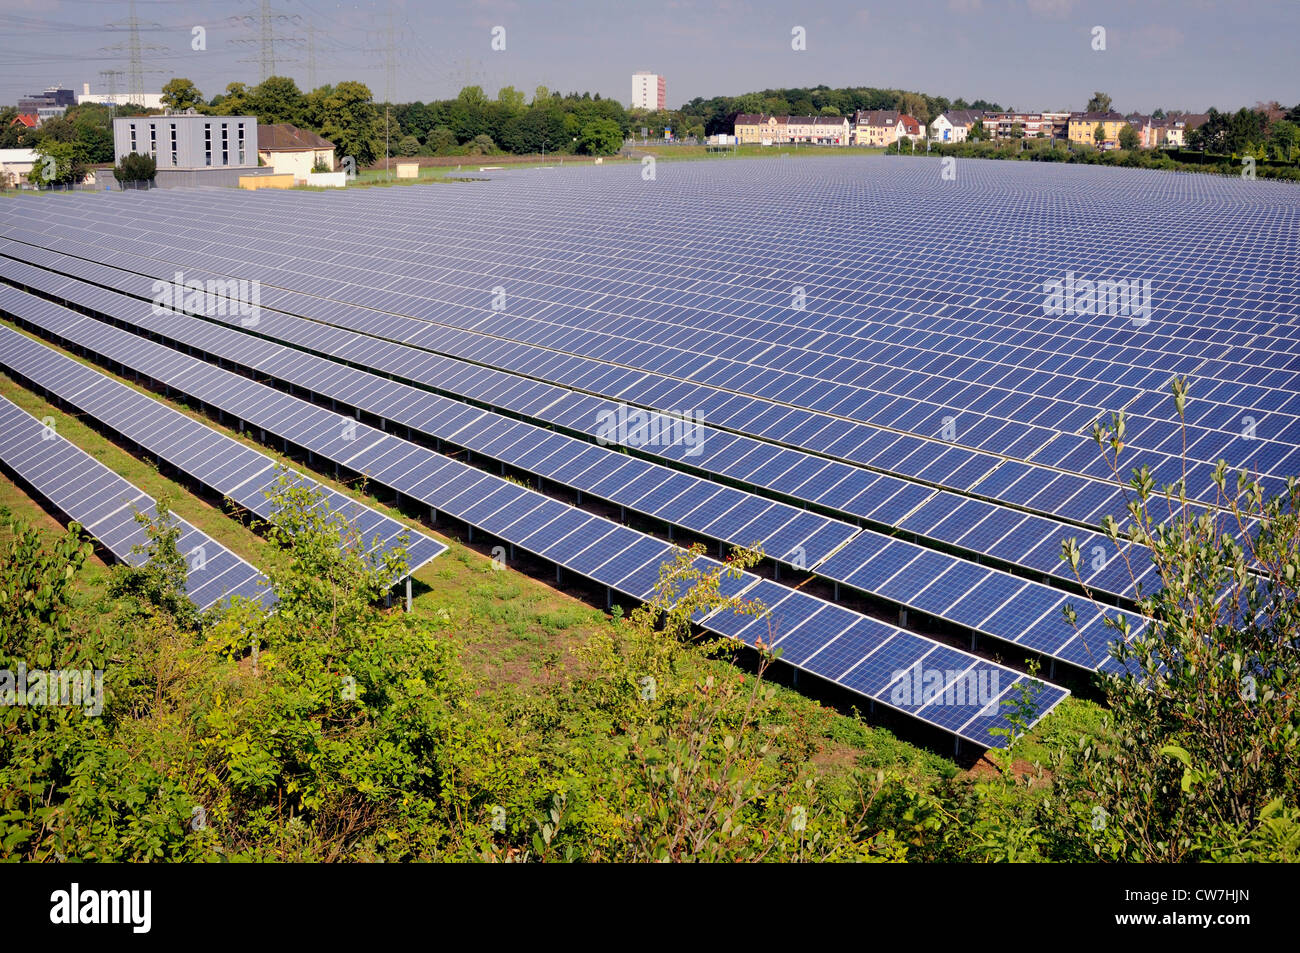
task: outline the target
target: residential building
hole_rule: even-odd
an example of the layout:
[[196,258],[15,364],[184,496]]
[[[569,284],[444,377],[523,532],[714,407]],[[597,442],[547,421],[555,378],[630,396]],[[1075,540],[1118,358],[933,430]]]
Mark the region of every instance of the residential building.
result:
[[1069,113],[1031,112],[998,112],[986,114],[983,118],[983,123],[991,138],[1000,140],[1016,138],[1017,132],[1025,138],[1066,138]]
[[786,118],[761,114],[742,114],[736,116],[733,123],[733,131],[739,143],[758,143],[775,144],[787,141]]
[[189,110],[184,112],[167,112],[161,115],[118,118],[114,120],[115,154],[118,160],[131,153],[153,156],[157,164],[156,184],[160,187],[200,185],[236,185],[240,175],[271,173],[271,169],[258,173],[258,123],[254,116],[208,116]]
[[1125,117],[1127,123],[1133,130],[1138,138],[1138,144],[1140,148],[1147,149],[1155,148],[1159,137],[1159,120],[1154,120],[1151,116],[1137,113],[1133,113]]
[[632,77],[632,108],[661,111],[666,109],[666,82],[663,75],[647,72],[635,72]]
[[20,114],[12,120],[11,125],[21,125],[27,128],[34,128],[38,126],[40,122],[39,116],[35,114]]
[[264,163],[278,173],[288,173],[293,175],[296,182],[305,182],[315,166],[324,165],[333,172],[335,164],[335,144],[310,131],[300,129],[288,123],[273,124],[259,124],[257,128],[257,153]]
[[966,110],[948,110],[930,122],[930,137],[940,142],[961,142],[966,140],[973,125],[983,120],[984,114],[983,110]]
[[900,137],[906,137],[913,141],[921,139],[923,135],[921,122],[908,114],[899,113]]
[[1184,114],[1163,120],[1159,137],[1158,146],[1166,148],[1184,148],[1188,145],[1187,137],[1191,132],[1208,122],[1208,114]]
[[801,143],[844,146],[849,142],[850,128],[848,119],[844,117],[802,116],[785,117],[786,141],[792,143]]
[[887,146],[893,143],[903,134],[904,124],[900,122],[902,115],[898,111],[882,110],[856,111],[853,121],[853,144],[860,146]]
[[[1068,137],[1071,142],[1107,149],[1117,148],[1120,129],[1128,123],[1125,117],[1114,111],[1107,112],[1075,112],[1070,114],[1068,122]],[[1103,137],[1099,142],[1096,138],[1096,130],[1099,125],[1103,131]]]

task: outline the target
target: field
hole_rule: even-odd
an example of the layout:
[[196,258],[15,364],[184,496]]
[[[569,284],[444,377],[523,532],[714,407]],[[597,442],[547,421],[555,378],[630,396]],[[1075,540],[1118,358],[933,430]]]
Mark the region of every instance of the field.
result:
[[[1125,695],[1097,677],[1135,664],[1105,647],[1126,627],[1133,644],[1170,624],[1155,585],[1169,576],[1162,547],[1108,539],[1103,524],[1133,512],[1122,472],[1146,467],[1156,488],[1181,480],[1182,520],[1218,520],[1234,546],[1250,540],[1262,503],[1234,530],[1235,504],[1215,488],[1217,458],[1280,500],[1300,458],[1300,342],[1294,327],[1295,190],[1142,171],[963,161],[952,179],[932,160],[752,149],[699,162],[516,165],[497,173],[429,165],[412,191],[75,196],[33,221],[20,202],[3,210],[1,394],[275,579],[299,579],[283,609],[252,626],[229,614],[194,629],[138,608],[144,576],[123,590],[104,546],[74,580],[69,645],[106,645],[110,626],[141,633],[129,666],[193,665],[130,729],[184,797],[219,797],[228,831],[219,849],[255,857],[430,857],[519,851],[534,824],[512,820],[512,847],[492,840],[494,803],[525,813],[582,804],[567,850],[601,858],[667,851],[644,826],[657,809],[709,830],[708,789],[679,789],[658,772],[661,757],[735,788],[751,822],[780,840],[791,835],[790,792],[817,785],[825,856],[937,859],[1069,859],[1088,852],[1141,853],[1104,827],[1084,831],[1106,790],[1088,761],[1127,730]],[[69,357],[451,547],[414,573],[412,612],[367,603],[346,586],[323,601],[309,594],[334,571],[276,535],[222,513],[218,493],[196,494],[183,451],[62,386],[54,355]],[[250,793],[237,780],[247,768],[208,708],[211,692],[245,699],[248,734],[300,665],[329,743],[392,753],[399,804],[380,807],[379,772],[360,785],[297,749]],[[634,613],[687,543],[701,548],[682,565],[708,576],[737,560],[714,603],[653,623]],[[382,705],[358,722],[312,680],[385,652]],[[26,520],[53,546],[59,521],[9,479],[0,486],[3,521]],[[318,818],[303,842],[267,800],[320,786],[289,811]],[[181,272],[200,289],[182,310],[159,310],[156,288]],[[214,732],[193,752],[166,735],[192,715]],[[1124,459],[1110,470],[1104,424],[1122,411]],[[1223,830],[1180,840],[1177,851],[1219,848]],[[613,804],[616,777],[648,799],[635,808]],[[712,846],[718,860],[745,854],[739,834]],[[1209,231],[1226,252],[1211,259],[1190,240]],[[652,150],[657,159],[703,158],[674,147]],[[355,822],[366,832],[357,842],[333,833]],[[239,286],[253,282],[252,320]],[[530,850],[549,857],[551,833]]]

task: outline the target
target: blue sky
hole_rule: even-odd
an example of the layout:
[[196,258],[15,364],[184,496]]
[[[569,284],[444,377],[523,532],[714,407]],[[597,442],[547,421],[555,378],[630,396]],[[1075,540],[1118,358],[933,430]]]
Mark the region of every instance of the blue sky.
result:
[[[857,3],[828,0],[570,0],[449,0],[272,0],[279,72],[309,84],[309,46],[314,45],[317,83],[360,78],[382,99],[386,88],[385,54],[392,11],[397,100],[445,98],[471,82],[493,94],[507,83],[531,93],[539,83],[560,91],[589,90],[628,103],[632,71],[644,69],[665,73],[670,107],[692,99],[778,86],[857,85],[912,89],[955,98],[985,98],[1024,110],[1082,108],[1093,89],[1106,90],[1120,110],[1231,108],[1276,99],[1289,106],[1300,102],[1300,1],[1288,0],[917,0]],[[101,71],[126,69],[128,3],[121,0],[0,0],[0,103],[52,85],[105,87]],[[253,0],[137,0],[148,90],[174,75],[188,76],[210,97],[234,79],[256,84],[260,77],[260,3]],[[807,50],[791,49],[791,30],[798,25],[806,30]],[[206,30],[206,51],[191,50],[193,27]],[[505,51],[491,50],[494,26],[505,27]],[[1105,28],[1106,50],[1091,49],[1096,26]]]

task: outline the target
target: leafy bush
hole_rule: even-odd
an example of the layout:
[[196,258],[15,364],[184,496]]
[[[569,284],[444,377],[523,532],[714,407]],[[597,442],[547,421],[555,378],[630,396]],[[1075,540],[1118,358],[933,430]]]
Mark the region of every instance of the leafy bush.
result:
[[156,177],[156,160],[151,156],[134,153],[129,153],[121,158],[114,170],[114,177],[119,183],[151,181]]

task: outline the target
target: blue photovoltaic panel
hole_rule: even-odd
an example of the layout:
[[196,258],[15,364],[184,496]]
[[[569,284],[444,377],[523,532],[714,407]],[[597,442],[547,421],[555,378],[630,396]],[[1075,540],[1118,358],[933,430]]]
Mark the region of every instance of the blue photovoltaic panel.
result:
[[[638,454],[707,477],[731,474],[751,496],[813,508],[818,525],[779,510],[754,511],[731,495],[629,472],[612,478],[581,451],[572,463],[550,438],[494,439],[474,451],[575,489],[580,477],[671,525],[770,535],[769,553],[825,578],[841,581],[1076,665],[1097,666],[1057,617],[1075,574],[1060,558],[1063,539],[1078,540],[1083,584],[1129,601],[1157,582],[1149,557],[1129,546],[1119,555],[1095,526],[1118,506],[1111,477],[1091,453],[1090,426],[1122,407],[1130,419],[1123,470],[1146,463],[1162,481],[1179,475],[1183,430],[1170,428],[1169,376],[1192,378],[1186,418],[1190,493],[1205,500],[1215,456],[1259,470],[1271,490],[1300,466],[1300,344],[1296,316],[1297,196],[1274,183],[1238,183],[1136,170],[977,163],[958,193],[937,187],[931,163],[899,157],[886,171],[831,157],[817,164],[690,164],[674,169],[674,189],[648,192],[634,170],[510,172],[463,189],[381,196],[146,194],[116,204],[78,196],[38,217],[4,206],[1,277],[36,289],[19,259],[40,267],[41,294],[69,293],[84,307],[119,312],[122,302],[60,279],[67,274],[150,302],[153,282],[182,270],[199,278],[256,277],[264,282],[259,336],[363,367],[454,400],[477,400],[527,423],[595,437],[600,414],[620,404],[703,414],[703,444],[637,447]],[[1043,310],[1043,282],[1070,272],[1095,278],[1152,278],[1156,291],[1150,324]],[[900,551],[870,534],[902,524],[905,540],[953,554],[885,574]],[[454,442],[499,431],[462,405],[436,426]],[[387,443],[356,457],[399,486],[408,460]],[[406,406],[387,385],[359,395],[388,420]],[[843,634],[809,650],[810,665],[834,664]],[[195,329],[187,344],[204,351],[221,340]],[[269,374],[300,373],[289,360],[263,364]],[[290,440],[315,437],[268,415]],[[507,287],[510,307],[494,310],[490,290]],[[950,494],[963,503],[959,517],[936,509]],[[1240,438],[1244,415],[1257,423],[1254,441]],[[706,196],[719,215],[688,215]],[[237,316],[208,315],[204,323],[236,326]],[[829,618],[823,610],[803,622],[816,632]],[[794,286],[807,292],[801,307],[790,306]],[[491,484],[463,492],[467,506]]]
[[[147,558],[148,536],[136,515],[157,518],[153,498],[110,471],[106,466],[9,401],[0,396],[0,460],[63,513],[76,522],[123,562],[138,566]],[[270,606],[275,601],[262,573],[205,533],[172,514],[180,533],[176,543],[187,564],[186,593],[202,611],[238,596]]]
[[[161,458],[171,461],[184,455],[186,448],[215,436],[211,428],[7,328],[0,328],[0,363],[111,426],[114,430]],[[273,511],[266,494],[274,488],[278,476],[274,460],[225,436],[218,435],[218,449],[214,455],[181,468],[192,476],[267,519]],[[409,571],[413,571],[445,550],[445,546],[291,470],[288,476],[310,488],[320,487],[324,494],[323,505],[367,530],[362,541],[368,551],[382,552],[396,545],[405,534]],[[235,478],[213,478],[216,482],[208,483],[209,472],[237,473]],[[154,419],[166,421],[165,425],[151,424]],[[237,471],[230,468],[234,462],[241,463]],[[105,333],[114,330],[100,326]]]

